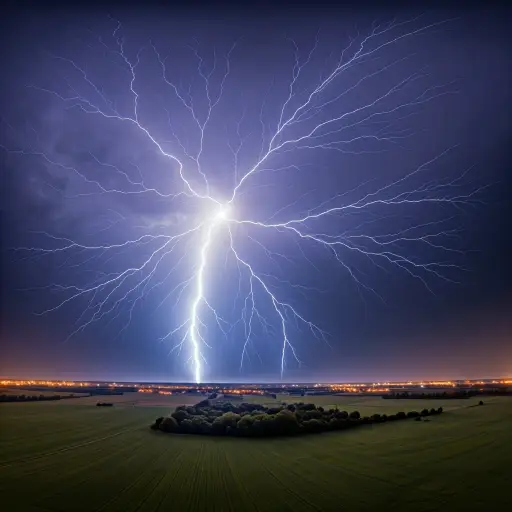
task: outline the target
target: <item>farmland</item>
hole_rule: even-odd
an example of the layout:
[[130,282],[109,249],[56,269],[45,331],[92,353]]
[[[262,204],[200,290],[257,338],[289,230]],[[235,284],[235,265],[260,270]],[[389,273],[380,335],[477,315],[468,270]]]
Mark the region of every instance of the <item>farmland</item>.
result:
[[[148,427],[155,417],[167,414],[175,405],[197,401],[194,397],[126,394],[109,398],[116,405],[112,408],[95,408],[97,396],[54,402],[2,404],[0,411],[0,489],[3,510],[20,512],[113,511],[213,510],[306,511],[370,510],[377,507],[383,510],[491,510],[510,505],[508,489],[512,456],[512,399],[501,397],[486,399],[483,407],[476,406],[478,399],[442,401],[384,400],[374,397],[304,397],[325,407],[337,404],[348,411],[358,410],[363,414],[396,412],[443,406],[446,413],[427,423],[407,421],[362,427],[354,430],[294,438],[248,439],[169,435],[151,431]],[[273,400],[254,397],[269,404]]]

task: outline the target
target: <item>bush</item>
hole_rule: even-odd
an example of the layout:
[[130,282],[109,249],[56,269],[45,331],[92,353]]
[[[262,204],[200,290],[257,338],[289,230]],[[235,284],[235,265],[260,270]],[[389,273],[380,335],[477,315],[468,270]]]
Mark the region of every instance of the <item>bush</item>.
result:
[[239,421],[241,417],[239,414],[232,412],[227,412],[223,414],[217,419],[226,427],[236,427],[237,422]]
[[304,428],[304,431],[310,433],[315,433],[320,432],[324,430],[324,426],[325,424],[321,421],[317,419],[311,419],[309,420],[305,420],[302,424]]
[[154,430],[158,430],[161,423],[164,418],[162,417],[160,417],[155,420],[155,421],[151,426],[150,428]]
[[212,434],[217,435],[221,435],[225,434],[226,430],[226,427],[224,423],[220,419],[220,417],[218,417],[212,422],[211,426],[211,430]]
[[429,414],[429,410],[427,409],[423,409],[421,412],[421,416],[428,416]]
[[354,411],[350,413],[349,418],[352,420],[357,420],[361,417],[359,412],[358,411]]
[[479,404],[477,405],[481,406],[485,404],[484,403],[483,401],[479,401]]
[[185,410],[177,408],[171,415],[174,419],[181,423],[183,421],[189,417],[188,413]]
[[176,419],[171,416],[172,417],[159,418],[160,420],[157,428],[164,432],[176,432],[179,430],[179,426],[177,421],[176,420]]
[[347,426],[348,421],[343,419],[340,419],[335,417],[329,420],[329,428],[332,430],[341,430],[348,427]]
[[309,404],[299,404],[299,406],[298,408],[304,411],[314,411],[317,409],[315,405],[311,403],[307,403]]
[[309,411],[306,411],[302,414],[302,418],[305,420],[317,419],[321,419],[323,415],[321,414],[323,413],[317,410],[307,410]]
[[281,411],[275,416],[275,420],[277,431],[283,434],[291,434],[296,433],[299,429],[299,424],[296,416],[294,412],[289,411],[285,409]]
[[237,424],[237,429],[241,435],[250,435],[252,430],[254,426],[255,417],[249,414],[243,415]]
[[406,413],[404,412],[398,412],[396,416],[397,416],[397,419],[404,419],[408,417]]
[[194,416],[191,421],[192,425],[191,426],[193,433],[202,434],[207,434],[211,433],[212,428],[210,424],[205,416]]
[[407,413],[406,417],[409,418],[415,418],[421,415],[416,411],[411,411]]
[[440,414],[443,412],[443,409],[444,408],[440,407],[437,409],[437,413]]
[[199,433],[194,429],[194,425],[191,419],[185,419],[179,423],[179,431],[185,433],[193,434],[194,433]]
[[265,436],[274,435],[283,435],[279,430],[279,426],[276,419],[275,415],[266,414],[262,414],[255,422],[255,426],[256,432],[254,433]]

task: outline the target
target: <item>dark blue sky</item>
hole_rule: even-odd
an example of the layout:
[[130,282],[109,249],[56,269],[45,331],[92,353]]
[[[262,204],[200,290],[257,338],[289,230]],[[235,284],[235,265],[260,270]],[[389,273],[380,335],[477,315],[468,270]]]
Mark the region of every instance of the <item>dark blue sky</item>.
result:
[[[211,201],[182,196],[172,199],[168,195],[186,190],[175,160],[163,157],[154,141],[184,162],[183,173],[195,193],[207,193],[200,171],[207,176],[211,196],[222,203],[231,197],[234,184],[255,165],[268,148],[293,78],[295,47],[302,70],[282,119],[287,120],[340,63],[348,62],[369,33],[397,25],[365,42],[365,52],[399,37],[329,80],[274,142],[286,144],[270,155],[240,187],[232,205],[232,233],[235,250],[276,297],[328,333],[327,341],[316,339],[300,319],[286,318],[286,330],[302,364],[298,365],[287,348],[284,381],[334,381],[497,376],[512,373],[510,258],[510,158],[507,146],[511,134],[510,11],[498,6],[412,10],[399,3],[378,10],[374,5],[328,9],[319,5],[294,9],[233,10],[227,4],[215,10],[158,8],[148,4],[143,8],[58,8],[12,8],[2,24],[1,84],[2,279],[0,375],[14,377],[171,381],[192,379],[189,338],[180,352],[169,353],[186,332],[187,324],[176,339],[158,340],[186,320],[194,294],[203,230],[179,242],[149,276],[145,266],[109,295],[109,287],[87,293],[42,316],[34,314],[52,308],[76,293],[142,264],[167,238],[213,218]],[[202,303],[200,332],[210,347],[204,346],[204,381],[278,381],[282,344],[281,321],[260,281],[253,279],[256,305],[269,327],[255,321],[243,368],[239,368],[245,337],[241,316],[250,285],[248,269],[236,261],[225,224],[215,230],[204,281],[208,303]],[[259,228],[239,221],[283,223],[334,207],[346,209],[295,226],[303,237],[286,228]],[[216,68],[210,78],[210,99],[214,105],[222,86],[223,93],[205,128],[201,154],[198,128],[208,111],[204,77],[211,71],[216,56]],[[63,238],[84,245],[50,254],[11,250],[15,247],[62,248]],[[162,236],[130,248],[93,249],[145,236]],[[233,329],[226,336],[219,331],[208,305],[215,308]],[[167,76],[188,106],[184,106],[163,77],[158,55],[166,64]],[[101,318],[67,340],[68,336],[95,312]],[[446,151],[440,158],[403,181],[397,181]],[[241,140],[237,176],[233,154]],[[329,247],[304,236],[340,243]],[[132,88],[130,66],[138,61]],[[175,295],[162,303],[172,289]]]

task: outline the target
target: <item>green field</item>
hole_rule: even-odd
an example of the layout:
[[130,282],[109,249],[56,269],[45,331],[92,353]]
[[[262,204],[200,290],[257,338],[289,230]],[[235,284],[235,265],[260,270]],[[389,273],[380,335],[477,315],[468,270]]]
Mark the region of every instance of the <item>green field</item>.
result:
[[[474,406],[479,400],[435,401],[434,407],[442,406],[447,412],[424,423],[410,420],[362,427],[353,430],[292,438],[261,439],[221,438],[171,435],[152,431],[147,427],[157,416],[166,414],[182,397],[167,397],[163,407],[151,405],[150,398],[134,396],[117,397],[114,408],[97,408],[89,397],[52,402],[0,404],[0,508],[6,512],[129,511],[333,511],[348,510],[479,511],[508,510],[512,502],[509,486],[512,481],[512,400],[506,397],[486,399],[484,407]],[[358,409],[362,414],[420,410],[433,402],[405,400],[396,402],[375,397],[305,397],[309,400],[325,405],[337,403],[348,411]]]

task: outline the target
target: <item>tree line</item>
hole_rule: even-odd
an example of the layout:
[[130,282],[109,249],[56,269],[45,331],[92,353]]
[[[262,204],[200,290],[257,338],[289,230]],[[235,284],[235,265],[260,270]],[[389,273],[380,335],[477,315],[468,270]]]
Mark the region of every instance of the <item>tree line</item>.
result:
[[68,395],[26,395],[24,394],[18,395],[0,394],[0,402],[23,402],[44,401],[59,400],[69,398],[75,398],[75,395],[72,394]]
[[466,399],[471,397],[476,396],[476,392],[472,391],[463,391],[449,392],[443,391],[445,392],[421,393],[400,392],[383,395],[382,396],[383,399],[412,399],[416,400],[421,399]]
[[419,418],[443,413],[442,407],[408,412],[399,412],[395,414],[374,414],[370,416],[362,416],[358,411],[348,412],[335,408],[328,409],[309,403],[300,403],[269,407],[258,404],[244,403],[235,405],[228,403],[211,405],[207,399],[194,406],[179,406],[169,417],[160,417],[151,425],[151,429],[171,433],[228,436],[255,437],[295,435],[348,429],[364,425],[414,418]]

